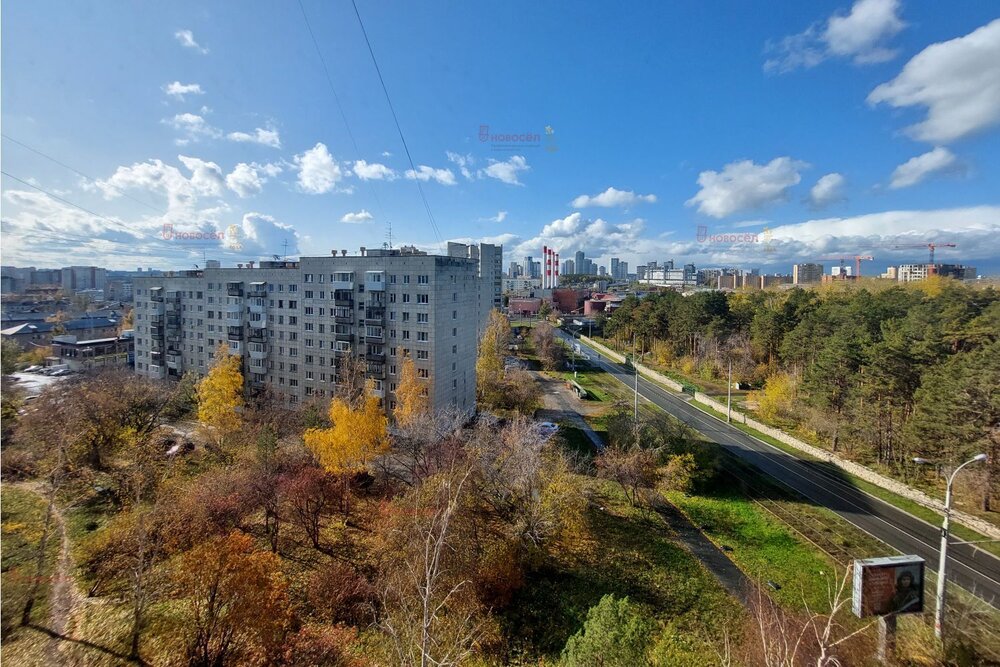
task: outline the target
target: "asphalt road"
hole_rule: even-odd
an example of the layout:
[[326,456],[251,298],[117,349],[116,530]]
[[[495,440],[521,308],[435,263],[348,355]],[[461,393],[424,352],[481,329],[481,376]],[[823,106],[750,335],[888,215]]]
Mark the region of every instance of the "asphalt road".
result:
[[[851,523],[906,555],[916,555],[925,559],[927,570],[936,571],[938,566],[940,529],[856,488],[846,479],[812,461],[800,459],[753,437],[691,406],[686,399],[640,377],[639,392],[641,396],[687,424],[724,448],[792,489],[811,502],[828,508]],[[1000,608],[1000,559],[972,545],[951,544],[948,551],[949,559],[948,578],[996,608]],[[572,339],[586,351],[591,360],[632,390],[635,382],[634,373],[623,365],[612,363],[581,341]],[[570,336],[560,331],[567,341],[572,340]]]

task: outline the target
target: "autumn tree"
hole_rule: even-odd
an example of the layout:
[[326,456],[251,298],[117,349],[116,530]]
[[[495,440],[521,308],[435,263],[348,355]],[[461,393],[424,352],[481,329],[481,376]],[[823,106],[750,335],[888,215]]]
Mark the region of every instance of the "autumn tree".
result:
[[425,384],[418,379],[415,364],[409,353],[404,353],[404,358],[401,365],[399,382],[396,394],[397,405],[394,415],[396,422],[400,427],[405,428],[412,424],[427,412],[429,408]]
[[331,473],[338,474],[363,470],[371,459],[384,453],[390,448],[387,429],[388,421],[382,409],[380,399],[374,395],[374,383],[369,381],[363,403],[355,410],[344,400],[337,398],[332,399],[329,410],[330,428],[308,429],[303,436],[306,445],[317,457],[323,467]]
[[227,536],[210,538],[181,556],[172,571],[177,596],[184,600],[184,637],[187,662],[190,666],[211,667],[227,664],[257,664],[272,659],[282,644],[291,615],[286,581],[281,573],[280,559],[273,553],[255,550],[252,539],[246,535],[234,532]]
[[487,406],[495,406],[501,403],[505,388],[504,362],[511,336],[509,319],[497,310],[492,310],[479,343],[479,353],[476,366],[478,398]]
[[482,631],[479,617],[480,609],[472,593],[471,582],[452,562],[461,551],[456,548],[455,522],[463,501],[470,471],[443,475],[437,479],[434,488],[428,488],[416,498],[412,515],[395,530],[388,550],[386,568],[380,591],[385,613],[378,624],[390,641],[394,653],[392,662],[404,666],[453,666],[461,664],[471,654]]
[[241,370],[241,360],[239,356],[230,354],[228,344],[222,342],[216,350],[214,363],[208,373],[200,382],[197,389],[198,403],[198,418],[201,423],[213,432],[217,443],[221,446],[228,437],[239,429],[242,422],[240,412],[244,406],[243,391],[243,378]]
[[558,369],[565,359],[565,350],[560,342],[556,339],[554,326],[546,322],[542,322],[533,328],[531,339],[537,355],[546,369]]

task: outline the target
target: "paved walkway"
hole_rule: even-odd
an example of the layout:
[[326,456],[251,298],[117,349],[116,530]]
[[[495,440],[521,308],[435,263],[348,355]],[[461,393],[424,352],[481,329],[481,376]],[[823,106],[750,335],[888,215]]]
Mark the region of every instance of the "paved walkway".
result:
[[538,382],[542,390],[543,407],[536,415],[541,419],[556,422],[569,422],[584,432],[597,452],[603,451],[605,444],[601,438],[586,421],[580,413],[583,401],[575,396],[565,385],[563,381],[553,379],[536,371],[529,371]]
[[671,503],[657,493],[653,501],[653,507],[667,522],[687,550],[705,566],[728,592],[739,600],[747,607],[757,598],[756,589],[753,583],[726,555],[723,551],[712,542],[678,509]]

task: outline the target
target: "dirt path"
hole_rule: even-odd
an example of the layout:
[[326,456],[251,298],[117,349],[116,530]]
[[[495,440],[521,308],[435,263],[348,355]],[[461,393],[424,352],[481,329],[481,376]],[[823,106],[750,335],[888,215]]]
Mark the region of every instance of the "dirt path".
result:
[[72,574],[73,564],[70,548],[70,542],[64,516],[57,506],[54,510],[54,518],[60,534],[60,553],[52,583],[50,610],[49,627],[58,636],[53,638],[46,653],[55,665],[61,663],[59,646],[68,629],[70,619],[81,597]]
[[[66,635],[72,615],[82,597],[76,587],[72,572],[73,566],[69,537],[63,512],[59,505],[53,505],[52,511],[53,527],[60,541],[60,551],[57,563],[51,579],[49,601],[50,610],[47,633],[50,638],[45,647],[46,662],[51,665],[57,665],[63,662],[59,648]],[[19,485],[48,502],[47,494],[40,483],[34,482]]]

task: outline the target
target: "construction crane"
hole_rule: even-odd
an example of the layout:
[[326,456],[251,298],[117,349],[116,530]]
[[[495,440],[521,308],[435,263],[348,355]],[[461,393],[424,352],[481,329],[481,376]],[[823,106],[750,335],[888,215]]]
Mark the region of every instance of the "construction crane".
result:
[[952,247],[950,248],[958,247],[953,243],[932,243],[901,244],[892,246],[895,249],[918,248],[929,248],[929,264],[935,264],[935,248],[940,247]]
[[845,262],[849,259],[853,259],[855,263],[855,277],[860,279],[861,273],[861,261],[872,261],[875,259],[870,255],[853,255],[855,256],[839,257],[825,257],[817,258],[818,261],[840,261],[841,275],[845,275]]

